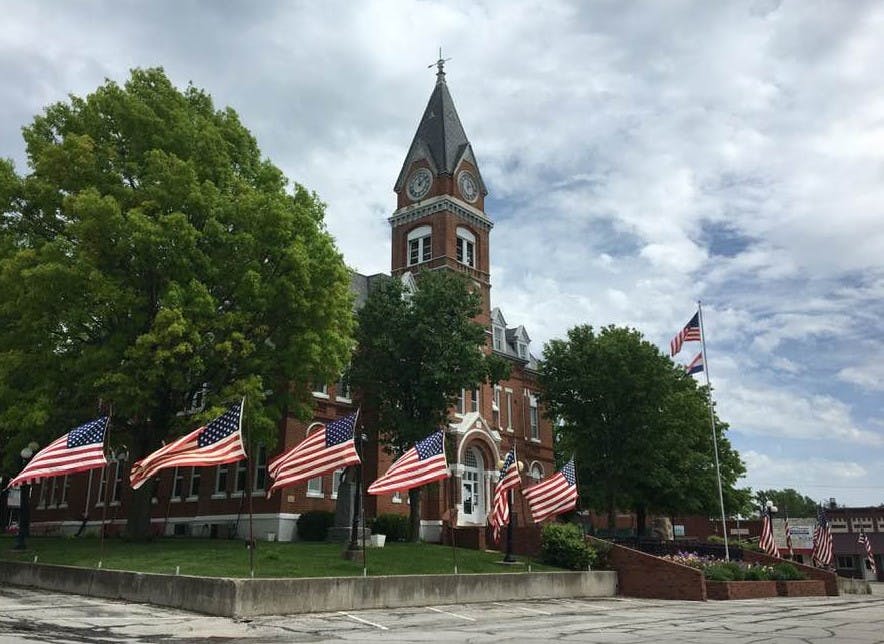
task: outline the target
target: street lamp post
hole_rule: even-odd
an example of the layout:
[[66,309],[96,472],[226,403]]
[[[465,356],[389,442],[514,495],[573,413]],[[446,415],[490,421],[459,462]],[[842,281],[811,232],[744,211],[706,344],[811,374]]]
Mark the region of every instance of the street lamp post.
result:
[[771,500],[767,500],[762,509],[762,519],[765,512],[769,518],[771,538],[774,544],[774,547],[776,547],[776,543],[773,531],[773,519],[774,515],[778,512],[778,508]]
[[507,537],[506,552],[503,561],[507,563],[514,563],[517,562],[512,549],[513,543],[513,535],[514,525],[516,518],[514,511],[513,496],[513,491],[509,489],[507,502],[509,511],[509,519],[507,527]]
[[[19,527],[13,549],[18,550],[26,550],[26,538],[29,537],[30,515],[30,495],[31,487],[30,483],[23,483],[20,487],[19,500]],[[32,441],[20,451],[21,465],[23,470],[39,446],[38,444]]]

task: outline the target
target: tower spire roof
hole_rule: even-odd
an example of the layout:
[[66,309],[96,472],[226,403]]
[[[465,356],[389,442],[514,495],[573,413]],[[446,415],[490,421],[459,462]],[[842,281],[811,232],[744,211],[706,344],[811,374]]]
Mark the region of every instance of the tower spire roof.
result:
[[[444,65],[448,59],[442,58],[440,48],[440,56],[437,62],[428,67],[437,67],[436,84],[427,104],[396,182],[395,188],[397,192],[402,188],[411,164],[418,158],[426,158],[436,174],[445,174],[452,175],[466,152],[472,160],[472,151],[446,83]],[[484,183],[480,187],[484,192]]]

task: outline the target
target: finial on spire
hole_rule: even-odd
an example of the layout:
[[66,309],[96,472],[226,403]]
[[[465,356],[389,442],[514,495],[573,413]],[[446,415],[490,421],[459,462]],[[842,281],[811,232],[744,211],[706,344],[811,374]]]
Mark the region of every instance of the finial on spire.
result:
[[437,75],[437,84],[445,82],[445,76],[444,67],[444,63],[452,59],[450,58],[443,58],[442,53],[442,49],[440,46],[439,51],[439,59],[434,63],[428,66],[428,68],[432,68],[434,65],[438,68]]

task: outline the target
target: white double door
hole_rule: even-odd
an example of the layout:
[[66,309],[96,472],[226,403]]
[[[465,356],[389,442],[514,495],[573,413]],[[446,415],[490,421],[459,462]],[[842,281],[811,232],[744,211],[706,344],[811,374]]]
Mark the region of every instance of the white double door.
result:
[[486,518],[486,511],[484,477],[484,464],[481,454],[474,448],[468,448],[464,455],[464,467],[462,479],[462,514],[463,522],[470,523],[484,523]]

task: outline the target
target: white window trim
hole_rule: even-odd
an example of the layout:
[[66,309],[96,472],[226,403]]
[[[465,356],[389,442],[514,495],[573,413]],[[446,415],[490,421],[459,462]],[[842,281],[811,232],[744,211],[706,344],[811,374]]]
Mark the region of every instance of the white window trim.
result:
[[323,399],[329,399],[328,388],[328,384],[322,384],[320,390],[312,390],[313,397]]
[[340,484],[340,479],[344,470],[342,468],[332,471],[332,486],[330,496],[331,499],[338,499],[338,492]]
[[513,390],[510,388],[505,388],[506,399],[507,407],[507,422],[506,431],[513,434],[513,424],[512,420],[513,412]]
[[[307,481],[306,497],[311,498],[325,498],[323,491],[323,485],[322,476],[318,476],[312,478]],[[319,479],[319,490],[310,490],[310,482]]]
[[[406,247],[406,265],[413,266],[432,260],[432,227],[428,225],[423,225],[415,228],[408,233]],[[417,257],[416,261],[412,261],[411,252],[411,248],[412,242],[417,242]],[[425,258],[424,253],[425,239],[429,239],[429,256]]]
[[228,464],[225,464],[216,466],[215,471],[215,476],[214,491],[211,496],[211,499],[224,499],[229,498],[227,489],[223,490],[218,490],[220,476],[222,467],[226,469],[227,479],[225,488],[229,488],[229,477],[230,473]]
[[[252,488],[252,496],[263,496],[266,492],[266,486],[268,481],[267,468],[267,453],[266,446],[260,442],[256,448],[256,460],[253,473]],[[258,474],[262,468],[264,471],[264,484],[260,489],[258,486]],[[264,457],[264,462],[262,467],[261,460],[261,455],[263,451]]]
[[[492,349],[499,352],[504,352],[506,343],[505,336],[505,329],[498,325],[492,325]],[[498,344],[498,339],[499,341],[499,347]]]
[[[459,226],[456,230],[456,243],[461,252],[461,257],[458,261],[462,264],[469,267],[474,268],[476,264],[477,246],[475,235],[467,229]],[[466,260],[469,258],[472,259],[472,262]],[[471,253],[468,253],[468,247]]]

